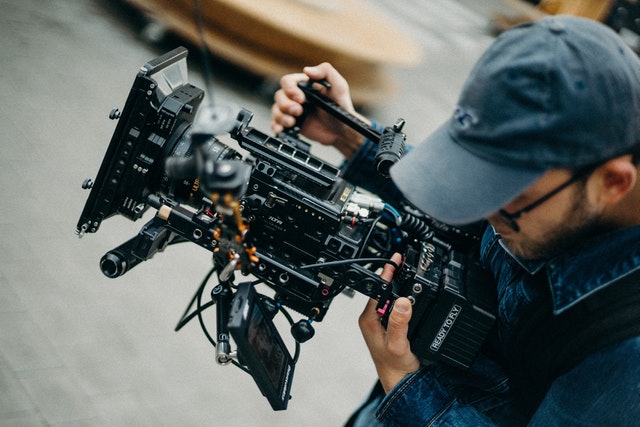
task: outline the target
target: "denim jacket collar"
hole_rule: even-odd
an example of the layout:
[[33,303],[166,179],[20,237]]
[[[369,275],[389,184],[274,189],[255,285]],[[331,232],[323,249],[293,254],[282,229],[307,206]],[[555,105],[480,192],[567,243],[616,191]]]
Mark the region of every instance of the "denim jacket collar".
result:
[[558,314],[569,308],[585,298],[604,288],[620,278],[640,268],[640,226],[635,226],[614,231],[596,236],[577,247],[563,253],[547,261],[527,261],[511,255],[526,271],[533,274],[546,267],[552,298],[554,313]]

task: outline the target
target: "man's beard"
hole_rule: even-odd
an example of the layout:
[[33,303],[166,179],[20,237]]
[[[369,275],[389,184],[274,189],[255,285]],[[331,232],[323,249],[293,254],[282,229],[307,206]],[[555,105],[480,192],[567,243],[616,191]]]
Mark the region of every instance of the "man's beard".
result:
[[601,222],[601,212],[590,206],[587,201],[585,185],[576,185],[577,191],[574,192],[573,202],[565,218],[548,229],[545,234],[534,240],[530,239],[524,242],[516,243],[507,238],[504,242],[512,253],[517,256],[529,260],[546,260],[571,249],[579,246],[586,240],[598,234],[612,229]]

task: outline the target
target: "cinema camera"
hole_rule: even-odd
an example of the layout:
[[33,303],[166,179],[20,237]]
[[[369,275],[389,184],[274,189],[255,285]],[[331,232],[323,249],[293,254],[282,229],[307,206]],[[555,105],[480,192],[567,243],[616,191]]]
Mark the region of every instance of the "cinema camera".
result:
[[[309,143],[299,138],[294,128],[273,138],[249,126],[253,113],[243,109],[237,115],[219,107],[203,106],[196,117],[205,92],[187,82],[187,49],[178,48],[145,64],[138,72],[122,112],[114,109],[109,117],[119,119],[96,178],[82,184],[91,190],[77,225],[77,234],[95,233],[103,220],[118,214],[135,221],[151,206],[157,211],[136,236],[103,256],[99,264],[105,276],[116,278],[173,243],[190,241],[212,252],[213,266],[180,320],[176,331],[197,316],[204,332],[216,349],[216,360],[222,364],[232,363],[250,373],[274,410],[286,409],[300,344],[313,336],[312,321],[322,321],[334,297],[344,292],[359,292],[378,301],[378,311],[384,323],[398,296],[407,296],[414,304],[409,334],[413,352],[425,363],[438,360],[462,368],[469,367],[494,323],[492,284],[472,254],[479,237],[465,230],[441,224],[405,206],[393,206],[355,187],[340,176],[340,170],[310,154]],[[318,91],[312,82],[300,83],[310,104],[307,108],[322,108],[378,144],[376,170],[382,174],[405,152],[401,121],[381,132],[356,119]],[[279,311],[289,320],[296,347],[293,357],[272,320]],[[404,256],[392,282],[383,281],[377,272],[395,251]],[[202,316],[203,309],[216,305],[217,340],[207,332]],[[227,133],[249,154],[244,156],[216,138]],[[207,303],[201,302],[206,283],[215,271],[218,280]],[[256,287],[261,281],[273,291],[272,298],[257,292]],[[234,284],[236,272],[258,280]],[[295,323],[286,307],[304,316]]]

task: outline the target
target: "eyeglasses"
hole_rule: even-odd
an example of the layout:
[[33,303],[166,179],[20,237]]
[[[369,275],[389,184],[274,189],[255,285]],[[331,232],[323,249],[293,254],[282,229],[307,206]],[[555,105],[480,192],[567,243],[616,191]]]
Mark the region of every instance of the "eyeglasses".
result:
[[587,167],[579,169],[572,175],[570,179],[560,185],[538,199],[521,209],[513,213],[509,213],[502,209],[498,210],[498,215],[505,220],[508,226],[515,232],[519,232],[520,228],[516,221],[524,214],[527,213],[536,208],[569,186],[578,181],[591,174],[599,165],[592,165]]

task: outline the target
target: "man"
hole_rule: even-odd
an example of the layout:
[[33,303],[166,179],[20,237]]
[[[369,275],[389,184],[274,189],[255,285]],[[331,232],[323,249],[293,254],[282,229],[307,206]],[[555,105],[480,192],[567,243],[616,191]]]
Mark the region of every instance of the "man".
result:
[[[457,226],[485,219],[488,223],[480,248],[480,262],[495,276],[498,295],[497,338],[475,360],[467,372],[438,363],[422,366],[411,350],[406,334],[412,308],[407,299],[399,298],[384,329],[371,302],[360,317],[360,326],[373,359],[383,391],[357,413],[356,425],[637,425],[640,419],[640,244],[640,61],[612,30],[594,21],[568,16],[556,16],[506,31],[481,57],[467,79],[452,117],[391,169],[391,177],[403,195],[419,209],[440,220]],[[297,80],[326,78],[333,85],[327,94],[355,115],[345,80],[327,63],[282,78],[273,108],[273,130],[291,126],[302,112],[303,94],[296,87]],[[336,145],[351,161],[346,170],[362,167],[362,151],[371,151],[371,144],[320,113],[306,118],[302,133],[322,143]],[[389,266],[381,274],[390,281],[394,271]]]

